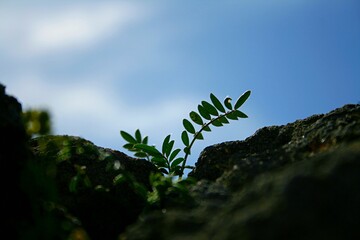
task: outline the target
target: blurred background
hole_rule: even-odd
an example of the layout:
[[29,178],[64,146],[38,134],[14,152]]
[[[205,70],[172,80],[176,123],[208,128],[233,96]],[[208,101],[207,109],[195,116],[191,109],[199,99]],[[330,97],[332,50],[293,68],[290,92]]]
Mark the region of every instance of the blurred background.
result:
[[195,163],[202,149],[209,145],[232,140],[242,140],[250,136],[258,129],[265,126],[285,124],[315,114],[326,113],[345,104],[360,103],[360,0],[302,0],[174,1],[57,1],[39,1],[1,0],[0,5],[0,82],[6,86],[7,93],[14,96],[22,103],[24,110],[33,108],[47,109],[50,113],[54,134],[65,134],[83,137],[97,145],[126,152],[121,146],[125,143],[119,133],[121,129],[133,134],[136,129],[149,136],[149,143],[160,146],[166,135],[171,133],[177,147],[181,147],[182,120],[203,100],[208,100],[211,92],[221,99],[230,96],[235,101],[245,90],[251,90],[252,94],[241,110],[250,116],[204,134],[205,140],[196,142],[188,164]]

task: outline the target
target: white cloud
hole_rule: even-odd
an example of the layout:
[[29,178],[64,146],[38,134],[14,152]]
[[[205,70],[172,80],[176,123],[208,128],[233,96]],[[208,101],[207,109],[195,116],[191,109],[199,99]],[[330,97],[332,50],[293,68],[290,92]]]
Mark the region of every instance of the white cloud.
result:
[[52,114],[53,125],[55,128],[55,134],[65,134],[81,136],[86,138],[91,141],[100,141],[96,143],[104,146],[104,142],[108,140],[116,139],[120,142],[121,139],[118,131],[123,130],[131,132],[138,128],[146,135],[151,135],[152,140],[159,141],[167,134],[174,131],[180,130],[181,119],[185,117],[195,102],[190,99],[175,98],[158,103],[147,104],[134,106],[117,95],[112,94],[112,85],[106,85],[99,81],[89,81],[87,84],[82,81],[72,81],[72,83],[63,83],[44,80],[40,75],[26,73],[23,77],[14,80],[6,84],[8,94],[15,96],[23,105],[23,109],[32,108],[45,108],[50,110]]
[[[105,3],[100,3],[82,6],[78,5],[66,8],[54,8],[41,9],[29,7],[29,10],[18,11],[14,9],[0,10],[0,53],[3,44],[3,53],[8,52],[30,57],[23,62],[17,63],[7,86],[11,93],[24,103],[24,107],[46,107],[51,110],[56,134],[65,134],[82,136],[100,146],[120,148],[122,139],[119,134],[119,130],[133,131],[137,128],[150,137],[150,142],[159,144],[168,133],[174,133],[174,137],[179,137],[182,130],[181,120],[192,110],[196,107],[198,102],[193,99],[175,98],[158,103],[146,103],[142,106],[133,106],[124,99],[112,93],[116,83],[121,79],[127,81],[127,72],[140,72],[142,68],[153,68],[169,69],[174,59],[169,56],[167,40],[174,38],[173,31],[179,36],[190,29],[164,27],[143,28],[135,37],[125,38],[120,57],[113,61],[117,69],[104,68],[95,68],[96,74],[89,74],[85,73],[71,76],[71,71],[64,68],[64,72],[57,71],[55,79],[51,69],[47,69],[47,65],[38,64],[34,70],[32,63],[37,63],[37,56],[46,56],[45,60],[54,61],[48,54],[55,58],[65,53],[71,58],[74,51],[83,50],[98,44],[106,44],[106,39],[114,34],[122,33],[125,29],[143,18],[149,11],[137,5]],[[224,128],[227,141],[232,133],[230,128]],[[199,143],[208,145],[209,141]],[[61,83],[61,78],[68,79]],[[209,136],[220,136],[215,133]],[[88,79],[89,75],[96,79]],[[49,65],[55,65],[52,61]]]
[[[61,135],[65,134],[82,137],[99,146],[115,149],[126,153],[132,157],[131,153],[122,148],[124,142],[119,133],[121,129],[133,134],[138,127],[144,135],[149,136],[149,144],[154,144],[160,147],[164,138],[171,133],[176,147],[183,148],[180,137],[182,129],[182,119],[187,118],[190,111],[196,109],[198,101],[191,98],[174,98],[157,103],[151,103],[147,102],[142,105],[133,105],[118,95],[113,94],[113,85],[108,85],[94,79],[85,84],[83,80],[64,83],[49,81],[39,75],[26,73],[22,78],[15,79],[7,84],[7,92],[14,96],[22,103],[24,108],[35,107],[45,107],[51,111],[55,134]],[[231,140],[238,140],[251,135],[261,125],[255,117],[249,120],[242,120],[221,128],[212,128],[212,133],[204,133],[205,141],[198,141],[194,146],[187,164],[194,165],[201,151],[209,145]],[[245,111],[250,116],[259,115],[252,111]]]
[[18,55],[26,55],[35,56],[50,53],[83,49],[91,47],[115,33],[118,33],[138,20],[143,18],[146,14],[144,9],[135,4],[125,3],[96,3],[98,4],[76,5],[61,7],[54,6],[45,8],[30,7],[26,9],[14,8],[7,7],[0,12],[0,42],[7,46]]
[[184,99],[172,99],[169,101],[158,103],[139,105],[134,106],[125,100],[117,96],[113,96],[107,88],[96,84],[90,85],[86,86],[72,86],[73,89],[59,95],[54,105],[51,109],[53,110],[57,128],[57,134],[61,134],[80,135],[90,140],[97,141],[99,145],[106,146],[105,142],[117,139],[117,142],[122,141],[118,131],[123,130],[131,133],[138,128],[145,134],[151,136],[151,140],[158,142],[167,134],[172,131],[176,131],[181,119],[187,115],[190,105],[194,105],[190,100]]

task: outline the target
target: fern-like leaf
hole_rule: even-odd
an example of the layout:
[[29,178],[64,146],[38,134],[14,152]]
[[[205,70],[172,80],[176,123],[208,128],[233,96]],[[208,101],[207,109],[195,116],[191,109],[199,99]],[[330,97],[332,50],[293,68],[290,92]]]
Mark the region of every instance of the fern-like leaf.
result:
[[[127,143],[123,145],[124,148],[135,153],[136,157],[146,158],[156,165],[161,172],[166,174],[177,175],[181,178],[186,168],[194,169],[193,167],[186,165],[187,158],[191,153],[191,149],[195,141],[204,139],[203,132],[210,132],[211,130],[210,126],[220,127],[229,123],[229,120],[237,120],[241,118],[247,118],[248,116],[239,109],[249,97],[252,91],[247,91],[239,97],[233,107],[231,103],[232,99],[230,97],[226,97],[222,103],[212,92],[210,96],[211,103],[203,100],[197,107],[198,112],[192,110],[189,114],[190,122],[187,118],[183,119],[183,126],[185,130],[181,132],[181,139],[184,146],[183,150],[186,156],[182,157],[176,157],[181,151],[181,149],[173,149],[175,141],[171,139],[171,135],[167,135],[163,141],[161,151],[160,151],[154,146],[148,145],[148,138],[146,135],[143,139],[139,129],[136,130],[134,136],[124,131],[120,131],[120,134]],[[76,188],[76,181],[74,180],[72,184],[72,189]],[[197,131],[192,123],[193,121],[199,129]],[[189,139],[189,134],[193,138]]]

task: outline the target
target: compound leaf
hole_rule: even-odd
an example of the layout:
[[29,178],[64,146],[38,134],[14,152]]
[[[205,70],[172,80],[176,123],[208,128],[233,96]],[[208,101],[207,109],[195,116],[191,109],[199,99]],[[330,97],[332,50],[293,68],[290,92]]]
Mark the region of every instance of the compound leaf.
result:
[[[181,178],[186,167],[192,169],[195,167],[187,166],[186,163],[186,159],[191,153],[192,144],[197,140],[204,140],[203,131],[211,131],[210,125],[219,127],[229,123],[229,120],[236,120],[240,118],[247,118],[248,116],[243,112],[238,110],[246,101],[249,97],[252,91],[246,91],[238,98],[234,106],[231,103],[232,99],[230,97],[226,97],[222,103],[212,92],[210,95],[210,101],[203,101],[198,106],[198,112],[192,110],[189,114],[191,120],[183,119],[183,125],[185,129],[181,135],[181,140],[185,146],[183,150],[186,154],[185,157],[177,157],[181,149],[175,149],[173,152],[174,142],[169,134],[163,141],[161,152],[154,146],[149,146],[147,135],[143,139],[139,129],[136,129],[134,136],[124,131],[120,131],[121,136],[127,143],[123,147],[128,150],[134,152],[136,157],[145,157],[157,166],[158,169],[163,173],[168,174],[177,175]],[[78,175],[70,181],[70,191],[76,191],[79,180]],[[197,133],[193,123],[200,125],[201,128]],[[90,179],[83,179],[85,185],[91,185]],[[190,142],[189,136],[193,137],[192,141]],[[144,190],[144,196],[146,195],[146,191]]]
[[215,107],[221,112],[225,113],[225,110],[223,106],[219,100],[215,95],[211,93],[210,96],[210,98]]

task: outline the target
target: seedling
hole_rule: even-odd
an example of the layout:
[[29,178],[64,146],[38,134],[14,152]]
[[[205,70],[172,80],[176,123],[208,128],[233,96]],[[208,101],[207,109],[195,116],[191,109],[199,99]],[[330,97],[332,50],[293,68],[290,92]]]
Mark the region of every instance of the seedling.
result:
[[[210,132],[212,126],[219,127],[229,123],[229,120],[237,120],[241,118],[247,118],[248,116],[239,109],[249,97],[252,91],[245,91],[237,100],[233,106],[231,102],[233,100],[229,97],[226,97],[222,103],[215,95],[211,93],[209,102],[203,101],[198,105],[197,112],[192,110],[189,114],[189,119],[183,119],[183,124],[184,130],[181,134],[181,139],[184,146],[183,150],[184,156],[179,158],[178,155],[181,151],[181,149],[173,149],[175,141],[171,139],[171,135],[166,136],[162,143],[162,147],[160,150],[153,146],[148,144],[148,136],[143,137],[139,129],[136,130],[134,136],[124,131],[119,131],[122,137],[127,143],[122,147],[134,153],[135,156],[141,158],[145,158],[157,166],[160,171],[171,176],[178,176],[181,180],[185,169],[191,169],[194,167],[186,165],[188,157],[191,153],[192,147],[196,140],[204,140],[203,133],[205,131]],[[197,126],[198,130],[194,127]]]

